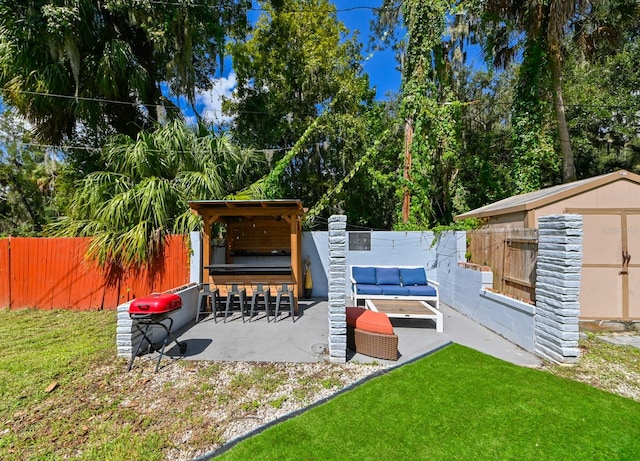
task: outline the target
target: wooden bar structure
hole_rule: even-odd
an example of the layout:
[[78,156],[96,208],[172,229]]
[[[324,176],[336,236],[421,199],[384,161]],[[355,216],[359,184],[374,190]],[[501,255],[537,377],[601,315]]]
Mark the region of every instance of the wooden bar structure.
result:
[[[225,283],[231,284],[235,283],[245,285],[250,295],[253,290],[248,284],[257,283],[266,283],[272,285],[283,283],[293,284],[292,269],[290,265],[238,264],[214,264],[212,265],[205,265],[204,269],[208,270],[210,282],[218,284]],[[273,295],[275,296],[275,291],[271,290]],[[225,292],[225,288],[220,291]]]
[[[294,199],[280,199],[278,200],[214,200],[192,201],[188,203],[193,212],[203,217],[204,224],[203,241],[203,280],[218,285],[229,283],[242,283],[248,285],[255,282],[292,283],[296,299],[303,291],[302,232],[302,220],[305,211],[300,200]],[[213,259],[212,248],[214,244],[225,251],[224,263],[216,263]],[[216,224],[225,228],[224,248],[218,235],[212,235],[216,230]],[[238,259],[246,260],[253,257],[260,262],[238,263]],[[274,258],[274,263],[265,262]]]

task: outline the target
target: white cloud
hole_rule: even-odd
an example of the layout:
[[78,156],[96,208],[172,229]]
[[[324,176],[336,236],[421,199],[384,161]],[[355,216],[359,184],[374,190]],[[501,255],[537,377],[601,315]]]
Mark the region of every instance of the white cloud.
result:
[[236,87],[237,82],[235,73],[231,72],[227,77],[220,78],[215,81],[213,89],[209,91],[196,94],[196,107],[203,119],[219,124],[226,123],[232,120],[232,117],[223,114],[221,109],[223,97],[230,98],[233,91]]

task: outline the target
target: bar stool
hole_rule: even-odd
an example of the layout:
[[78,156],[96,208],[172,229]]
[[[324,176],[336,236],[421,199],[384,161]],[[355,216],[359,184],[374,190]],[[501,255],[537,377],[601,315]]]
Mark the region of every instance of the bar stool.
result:
[[270,291],[270,287],[268,284],[260,283],[252,283],[252,288],[251,305],[249,321],[251,322],[254,315],[255,309],[259,302],[259,298],[262,297],[265,309],[267,322],[269,322],[269,316],[271,297]]
[[211,285],[207,283],[202,285],[202,291],[199,292],[198,309],[196,319],[196,323],[198,323],[201,316],[205,316],[209,314],[207,308],[209,304],[211,308],[211,312],[215,317],[217,313],[219,290],[216,288],[211,289]]
[[225,324],[230,311],[230,308],[234,305],[236,297],[241,311],[243,323],[244,319],[246,307],[246,290],[243,285],[241,288],[238,284],[226,284],[227,293],[226,300],[226,305],[224,322]]
[[290,316],[295,323],[294,315],[295,309],[295,299],[293,285],[286,283],[282,283],[277,287],[277,291],[275,307],[275,315],[274,322],[276,322],[278,318],[280,307],[283,302],[283,297],[288,298],[285,302],[289,304],[290,310]]

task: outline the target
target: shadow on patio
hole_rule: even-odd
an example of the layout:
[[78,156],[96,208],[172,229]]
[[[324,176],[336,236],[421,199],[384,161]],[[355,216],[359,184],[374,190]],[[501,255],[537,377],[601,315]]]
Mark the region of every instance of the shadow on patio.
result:
[[[274,323],[272,315],[267,323],[264,311],[259,311],[251,322],[243,322],[238,311],[225,323],[221,314],[215,322],[212,316],[201,319],[199,323],[193,323],[181,331],[178,339],[187,343],[188,347],[184,356],[185,360],[291,362],[301,363],[328,360],[328,300],[319,298],[311,300],[299,300],[300,316],[293,323],[288,313],[281,313],[278,321]],[[519,365],[535,367],[541,364],[539,359],[498,335],[469,319],[448,306],[440,304],[444,319],[444,333],[437,333],[433,320],[393,319],[394,331],[398,336],[399,361],[389,361],[373,358],[347,350],[347,361],[388,363],[393,364],[404,363],[437,349],[450,342],[455,342]],[[177,358],[180,354],[177,347],[172,347],[166,355]]]

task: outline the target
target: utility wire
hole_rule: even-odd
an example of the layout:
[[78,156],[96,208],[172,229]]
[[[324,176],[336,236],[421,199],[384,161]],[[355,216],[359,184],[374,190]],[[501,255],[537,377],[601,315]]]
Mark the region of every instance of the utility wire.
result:
[[[216,6],[207,4],[190,3],[182,2],[173,2],[158,0],[151,0],[150,4],[181,7],[198,8],[217,8]],[[372,6],[359,5],[355,6],[343,8],[338,8],[325,10],[326,13],[334,12],[338,13],[360,11],[366,10],[373,11],[377,11],[383,9],[392,10],[389,8],[376,7]],[[316,13],[317,10],[304,9],[283,10],[277,10],[278,13]],[[269,12],[276,11],[275,9],[271,10],[257,7],[253,7],[246,9],[246,11],[259,12]]]
[[[153,104],[138,102],[115,100],[92,97],[85,97],[70,95],[22,90],[18,90],[17,93],[22,94],[55,98],[66,99],[81,100],[87,102],[92,102],[112,104],[128,105],[137,107],[141,106],[166,109],[167,106],[160,104]],[[237,114],[273,115],[286,115],[291,112],[280,112],[280,113],[264,111],[253,111],[239,110],[230,115]],[[205,113],[211,112],[213,113],[226,114],[222,109],[214,109],[210,108],[203,111]],[[299,114],[302,115],[315,116],[318,114],[310,112]]]
[[[74,145],[63,145],[59,146],[47,144],[26,142],[22,142],[18,145],[24,146],[62,151],[67,150],[79,150],[94,151],[99,152],[103,148],[97,147]],[[181,154],[189,154],[193,152],[192,150],[159,149],[145,149],[145,151],[150,152],[162,153],[171,152]],[[283,148],[252,149],[249,148],[245,149],[252,152],[271,153],[281,151],[287,151],[291,149],[288,146]],[[224,150],[214,150],[218,153],[225,152]]]
[[[30,91],[26,90],[19,90],[18,93],[39,96],[57,98],[82,100],[88,102],[92,102],[138,106],[162,108],[166,108],[166,106],[158,104],[147,104],[140,102],[122,101],[90,97],[78,97],[71,95]],[[562,107],[569,108],[573,107],[606,109],[613,110],[636,109],[640,108],[640,100],[636,103],[625,105],[612,105],[579,103],[563,103]],[[286,115],[291,112],[249,111],[239,110],[230,115],[237,114],[276,115]],[[482,104],[482,100],[473,100],[471,101],[442,101],[437,104],[445,106],[457,103],[463,105],[477,105]],[[486,103],[495,106],[513,106],[512,102],[488,101]],[[214,109],[210,108],[203,111],[205,113],[213,113],[224,114],[223,109]],[[317,113],[303,113],[299,115],[317,116]]]

